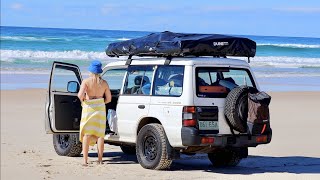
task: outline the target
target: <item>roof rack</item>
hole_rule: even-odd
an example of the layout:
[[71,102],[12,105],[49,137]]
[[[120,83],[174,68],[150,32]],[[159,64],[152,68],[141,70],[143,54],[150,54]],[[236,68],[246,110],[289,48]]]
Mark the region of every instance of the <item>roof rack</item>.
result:
[[[224,57],[228,56],[249,57],[254,57],[256,52],[256,43],[248,38],[230,36],[215,34],[195,34],[175,33],[166,31],[161,33],[153,33],[147,36],[143,37],[120,42],[112,43],[108,46],[106,50],[106,54],[111,57],[129,56],[131,60],[132,56],[142,56],[169,57],[168,59],[175,57],[179,57],[194,56],[198,57],[201,56]],[[130,61],[127,62],[130,64]]]
[[[168,56],[167,56],[165,60],[164,65],[170,65],[171,62],[173,58],[174,58],[176,57]],[[132,60],[133,55],[129,55],[126,61],[125,65],[131,65],[133,58]],[[227,58],[226,56],[220,57],[217,56],[213,56],[213,58]],[[250,63],[250,57],[248,57],[248,63]],[[194,57],[198,57],[200,56],[196,56]],[[152,57],[151,55],[150,57]],[[179,57],[178,55],[177,57]]]
[[130,65],[132,61],[132,55],[129,55],[127,61],[126,59],[126,64],[124,65]]

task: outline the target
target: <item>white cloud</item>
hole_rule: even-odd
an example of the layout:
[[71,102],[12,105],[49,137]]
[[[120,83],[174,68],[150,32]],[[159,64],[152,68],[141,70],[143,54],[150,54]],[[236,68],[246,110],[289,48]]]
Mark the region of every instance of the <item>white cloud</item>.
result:
[[19,3],[12,3],[10,7],[15,10],[21,10],[23,8],[23,4]]
[[104,5],[101,9],[102,14],[106,15],[110,14],[109,15],[115,12],[118,7],[113,5]]
[[106,4],[102,6],[100,10],[103,15],[122,15],[124,14],[129,15],[133,15],[150,14],[165,13],[174,12],[175,8],[168,6],[163,6],[157,5],[159,6],[145,5],[139,5],[139,4],[132,6],[120,4]]
[[284,8],[275,8],[273,9],[277,11],[290,12],[305,13],[320,13],[320,7],[288,7]]
[[205,6],[207,7],[203,7],[202,10],[207,11],[244,11],[250,10],[254,9],[249,7],[245,7],[229,6]]

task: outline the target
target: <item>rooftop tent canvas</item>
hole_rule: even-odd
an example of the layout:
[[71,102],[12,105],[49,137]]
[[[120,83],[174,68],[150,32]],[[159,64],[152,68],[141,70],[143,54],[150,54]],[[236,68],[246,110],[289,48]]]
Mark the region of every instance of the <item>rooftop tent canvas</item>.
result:
[[231,56],[254,57],[256,52],[256,43],[248,38],[230,36],[215,34],[197,34],[175,33],[167,31],[159,33],[152,33],[148,35],[143,37],[125,41],[121,42],[111,43],[106,50],[106,54],[111,57],[118,56],[128,56],[132,55],[143,56],[186,56],[190,55],[199,56],[215,56],[220,57]]

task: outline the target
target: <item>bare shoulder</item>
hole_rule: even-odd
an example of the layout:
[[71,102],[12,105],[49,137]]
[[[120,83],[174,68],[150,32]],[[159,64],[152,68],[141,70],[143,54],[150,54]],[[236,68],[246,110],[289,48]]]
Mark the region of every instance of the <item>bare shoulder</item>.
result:
[[89,79],[87,78],[82,80],[82,84],[87,84],[87,83]]
[[109,87],[109,86],[106,80],[102,79],[102,84],[107,87]]

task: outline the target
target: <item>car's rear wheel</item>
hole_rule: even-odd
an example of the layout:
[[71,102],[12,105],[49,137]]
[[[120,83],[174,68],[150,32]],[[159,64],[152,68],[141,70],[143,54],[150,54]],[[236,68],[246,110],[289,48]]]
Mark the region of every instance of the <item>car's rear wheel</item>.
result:
[[167,153],[171,151],[171,147],[168,141],[162,125],[153,123],[152,124],[144,125],[146,126],[142,127],[138,134],[136,147],[136,151],[137,159],[141,166],[147,169],[152,169],[161,170],[169,168],[172,162],[172,160],[168,159],[168,155]]
[[80,156],[82,149],[82,143],[79,142],[77,136],[79,135],[77,134],[54,134],[53,137],[53,142],[54,148],[57,154],[61,156],[68,156],[73,157]]
[[208,153],[208,157],[214,167],[221,167],[236,166],[239,164],[242,158],[248,156],[245,154],[245,150],[247,154],[247,149],[247,148],[243,148],[239,150],[227,149],[219,149],[212,153]]

